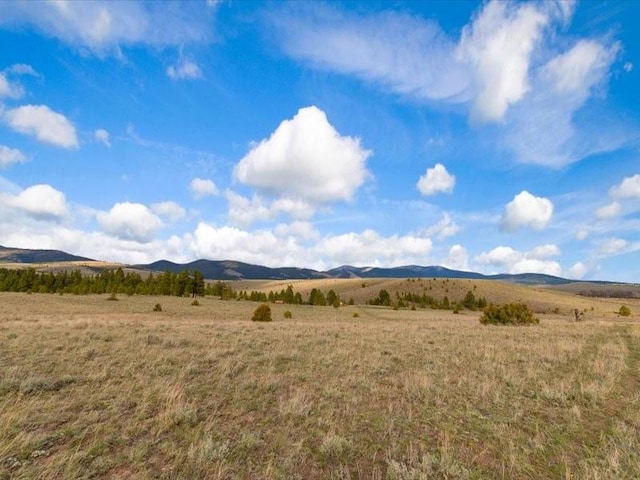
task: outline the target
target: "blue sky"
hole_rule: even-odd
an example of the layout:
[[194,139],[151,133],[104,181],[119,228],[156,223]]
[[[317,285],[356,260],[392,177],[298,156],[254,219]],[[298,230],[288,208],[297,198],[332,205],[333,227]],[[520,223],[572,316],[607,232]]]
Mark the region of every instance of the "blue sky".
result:
[[0,245],[59,249],[93,258],[135,263],[158,260],[232,259],[271,266],[296,266],[324,269],[346,264],[362,266],[433,265],[491,273],[541,272],[575,278],[640,282],[640,41],[635,20],[640,17],[639,2],[237,2],[2,2],[0,8]]

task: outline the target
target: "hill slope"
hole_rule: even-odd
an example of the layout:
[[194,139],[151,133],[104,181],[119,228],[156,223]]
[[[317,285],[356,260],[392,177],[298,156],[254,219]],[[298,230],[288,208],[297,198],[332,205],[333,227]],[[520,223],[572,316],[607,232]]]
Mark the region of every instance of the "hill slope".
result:
[[57,262],[86,261],[92,261],[92,259],[74,255],[58,250],[46,250],[24,249],[6,247],[0,246],[0,263],[34,263]]

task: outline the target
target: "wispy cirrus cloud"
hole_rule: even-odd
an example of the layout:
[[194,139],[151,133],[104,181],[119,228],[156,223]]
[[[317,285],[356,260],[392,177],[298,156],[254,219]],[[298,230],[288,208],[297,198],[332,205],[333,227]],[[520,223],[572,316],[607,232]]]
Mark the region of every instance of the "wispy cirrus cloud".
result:
[[601,99],[621,47],[612,37],[571,39],[564,34],[576,7],[575,2],[518,2],[493,0],[483,5],[464,28],[458,38],[444,32],[435,21],[402,13],[388,11],[366,14],[345,12],[326,4],[288,5],[266,15],[281,48],[289,56],[314,68],[352,76],[428,107],[458,104],[463,105],[476,128],[482,129],[486,123],[498,125],[486,131],[515,161],[559,168],[594,154],[616,150],[633,142],[640,143],[639,126],[625,124],[611,116],[607,122],[593,122],[589,115],[581,115],[594,98]]
[[198,43],[211,41],[213,37],[212,20],[216,10],[200,2],[164,2],[158,3],[137,1],[115,2],[97,0],[89,2],[57,1],[53,2],[0,2],[0,26],[17,28],[28,25],[47,35],[57,38],[70,45],[100,55],[119,54],[122,47],[141,45],[147,45],[155,47],[180,46],[191,43]]
[[467,67],[453,56],[456,45],[455,40],[448,37],[436,22],[398,12],[384,12],[367,16],[342,12],[326,4],[318,3],[290,4],[267,15],[267,20],[274,27],[280,47],[290,56],[318,68],[354,76],[390,89],[394,92],[423,100],[437,100],[458,101],[468,99],[469,80]]

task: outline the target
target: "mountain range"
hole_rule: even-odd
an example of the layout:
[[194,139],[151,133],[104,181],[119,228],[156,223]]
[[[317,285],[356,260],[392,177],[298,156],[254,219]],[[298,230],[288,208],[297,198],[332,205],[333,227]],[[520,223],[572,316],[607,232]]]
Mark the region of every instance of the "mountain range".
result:
[[145,270],[178,272],[186,270],[200,270],[205,278],[212,279],[232,280],[241,279],[263,279],[284,280],[307,279],[349,278],[456,278],[497,280],[523,284],[558,285],[574,282],[573,280],[542,274],[531,273],[486,275],[475,272],[454,270],[439,266],[420,266],[414,265],[394,267],[393,268],[342,266],[326,271],[318,271],[311,269],[288,267],[273,268],[232,261],[199,260],[184,264],[179,264],[164,260],[148,264],[133,265],[132,268]]
[[[156,272],[179,272],[185,270],[199,270],[205,278],[215,280],[267,279],[280,280],[346,278],[459,278],[496,280],[514,283],[536,285],[561,285],[576,282],[576,281],[550,275],[534,273],[485,275],[475,272],[454,270],[439,266],[422,266],[412,265],[389,268],[371,267],[360,267],[345,265],[325,271],[294,267],[286,267],[274,268],[228,260],[219,261],[201,259],[189,263],[181,264],[165,260],[161,260],[148,264],[129,265],[128,268]],[[29,264],[80,261],[94,261],[88,258],[74,255],[58,250],[42,250],[11,248],[0,246],[0,263],[18,263]]]

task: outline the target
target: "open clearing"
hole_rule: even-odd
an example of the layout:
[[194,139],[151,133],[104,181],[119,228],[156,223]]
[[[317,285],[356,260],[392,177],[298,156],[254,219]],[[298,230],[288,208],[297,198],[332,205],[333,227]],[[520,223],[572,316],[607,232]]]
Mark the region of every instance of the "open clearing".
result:
[[[272,304],[273,323],[249,322],[256,303],[199,298],[200,306],[192,306],[189,298],[120,296],[118,301],[106,301],[107,296],[0,294],[0,479],[19,478],[315,479],[531,478],[640,479],[640,344],[639,301],[585,299],[555,291],[564,300],[561,315],[541,314],[541,324],[533,327],[496,327],[479,325],[479,312],[454,313],[438,310],[398,310],[359,306],[336,308]],[[588,311],[583,322],[571,322],[570,309],[573,304]],[[612,313],[623,303],[630,305],[635,316],[624,319]],[[535,294],[544,308],[553,303],[544,291]],[[163,312],[151,312],[157,302],[162,304]],[[293,319],[283,319],[285,310],[291,310]],[[359,280],[352,292],[364,288]]]

